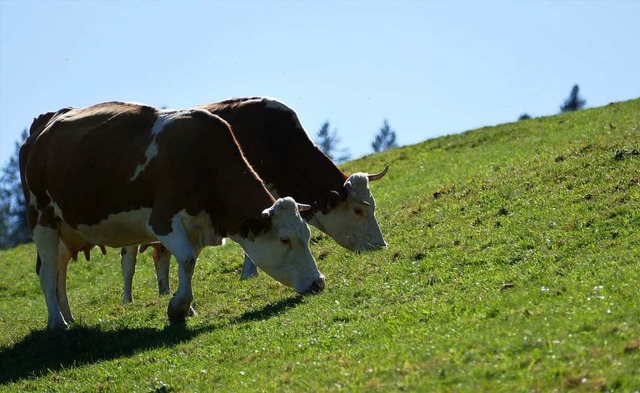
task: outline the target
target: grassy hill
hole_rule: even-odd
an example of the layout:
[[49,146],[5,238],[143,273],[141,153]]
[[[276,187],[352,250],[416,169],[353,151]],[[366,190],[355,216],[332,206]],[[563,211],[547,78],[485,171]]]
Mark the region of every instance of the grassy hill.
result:
[[141,256],[134,282],[134,303],[122,306],[119,253],[112,249],[105,258],[95,251],[91,261],[72,263],[69,268],[69,296],[77,321],[68,332],[46,333],[46,308],[34,270],[35,247],[28,245],[0,253],[0,391],[398,391],[638,391],[640,384],[640,99],[582,111],[480,129],[370,156],[345,164],[346,171],[377,171],[389,163],[389,175],[373,184],[379,218],[389,249],[355,256],[314,230],[312,250],[328,282],[324,294],[300,297],[263,274],[257,280],[238,281],[243,254],[236,244],[206,249],[199,259],[194,278],[197,316],[180,325],[169,325],[166,320],[167,297],[158,297],[150,254]]

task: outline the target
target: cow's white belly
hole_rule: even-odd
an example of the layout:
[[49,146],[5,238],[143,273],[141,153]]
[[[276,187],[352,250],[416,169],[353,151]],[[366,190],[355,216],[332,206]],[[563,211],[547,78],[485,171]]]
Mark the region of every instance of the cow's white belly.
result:
[[105,219],[101,220],[98,224],[90,225],[78,225],[76,231],[84,238],[91,243],[96,244],[107,245],[113,247],[121,247],[136,244],[146,243],[155,241],[156,239],[147,227],[147,223],[151,212],[151,208],[140,208],[142,209],[131,211],[111,214]]
[[[111,214],[97,224],[91,225],[78,225],[75,232],[90,243],[115,247],[120,247],[137,244],[151,243],[158,240],[147,224],[151,212],[151,208],[143,208],[138,210]],[[183,209],[174,218],[181,222],[192,246],[197,249],[207,246],[214,246],[223,244],[223,238],[215,232],[211,219],[204,211],[194,216],[189,215]]]

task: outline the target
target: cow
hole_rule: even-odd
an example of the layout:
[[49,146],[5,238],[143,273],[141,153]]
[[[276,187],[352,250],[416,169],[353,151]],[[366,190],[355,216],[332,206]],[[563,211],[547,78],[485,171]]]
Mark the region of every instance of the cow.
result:
[[312,208],[289,197],[274,199],[245,158],[227,122],[203,109],[165,110],[134,103],[110,102],[86,108],[68,108],[45,114],[34,120],[29,136],[20,149],[20,172],[28,208],[28,222],[37,250],[37,270],[48,309],[48,328],[53,329],[66,328],[73,319],[66,292],[66,272],[68,261],[84,251],[86,256],[94,246],[122,247],[137,244],[159,242],[177,258],[179,286],[168,305],[167,312],[170,321],[183,319],[190,312],[193,296],[191,281],[197,257],[204,246],[221,244],[221,240],[227,237],[240,244],[253,261],[270,276],[300,293],[323,291],[325,284],[324,276],[319,271],[308,246],[310,231],[299,213]]
[[[311,209],[302,213],[304,220],[329,236],[346,249],[357,252],[387,247],[375,216],[375,202],[370,190],[370,182],[380,179],[386,174],[388,167],[376,174],[356,173],[349,175],[342,172],[309,138],[293,109],[276,99],[261,97],[231,99],[197,107],[219,116],[228,122],[247,159],[263,180],[273,195],[290,195],[297,201],[311,205]],[[170,293],[168,274],[171,254],[160,245],[153,251],[160,294]],[[131,287],[136,263],[136,245],[123,251],[122,267],[124,282],[123,303],[132,301]],[[250,257],[246,255],[241,276],[243,280],[258,273]]]

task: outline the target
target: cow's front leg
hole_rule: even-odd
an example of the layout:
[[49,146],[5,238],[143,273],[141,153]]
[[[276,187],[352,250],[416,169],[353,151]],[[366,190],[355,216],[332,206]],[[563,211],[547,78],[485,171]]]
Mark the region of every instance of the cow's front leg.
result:
[[57,290],[58,282],[57,278],[58,274],[58,246],[59,242],[57,229],[36,225],[33,231],[33,237],[37,249],[38,267],[39,265],[38,273],[48,312],[48,328],[52,330],[59,329],[66,329],[68,326],[62,314],[58,301]]
[[191,303],[193,300],[193,295],[191,283],[196,261],[196,253],[188,238],[186,231],[178,214],[171,219],[171,228],[169,234],[156,233],[154,226],[155,222],[159,228],[166,228],[162,224],[161,219],[154,216],[153,211],[148,225],[162,245],[167,248],[169,252],[176,256],[178,264],[178,288],[169,303],[168,308],[168,318],[172,321],[180,320],[185,318],[189,315]]
[[121,267],[123,278],[123,282],[124,286],[123,291],[123,303],[125,304],[129,303],[133,301],[132,296],[132,283],[133,277],[135,273],[135,269],[137,260],[138,246],[134,244],[133,246],[129,246],[121,248]]
[[258,274],[257,268],[256,266],[248,255],[249,254],[245,253],[243,267],[241,275],[241,280],[244,280],[252,277],[256,277]]

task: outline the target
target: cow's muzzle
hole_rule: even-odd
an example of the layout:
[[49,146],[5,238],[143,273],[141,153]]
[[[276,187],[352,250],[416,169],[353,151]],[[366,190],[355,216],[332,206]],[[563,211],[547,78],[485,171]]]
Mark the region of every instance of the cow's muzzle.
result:
[[359,254],[359,253],[367,251],[372,251],[382,249],[386,249],[388,245],[385,241],[381,241],[383,242],[369,243],[368,243],[360,247],[359,249],[355,250],[355,252]]
[[318,293],[323,291],[325,287],[325,278],[323,277],[319,277],[313,281],[310,288],[310,292],[313,293]]

